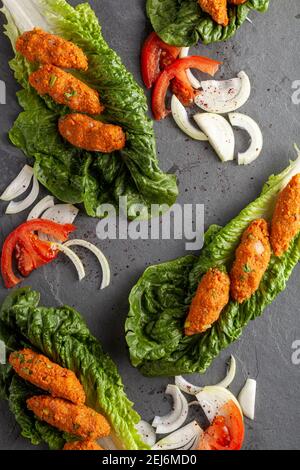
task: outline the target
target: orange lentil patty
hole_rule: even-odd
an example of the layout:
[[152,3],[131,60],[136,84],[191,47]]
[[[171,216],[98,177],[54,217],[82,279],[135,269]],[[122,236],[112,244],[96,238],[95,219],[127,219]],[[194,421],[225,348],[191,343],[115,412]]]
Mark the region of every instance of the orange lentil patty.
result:
[[110,433],[110,426],[106,418],[98,413],[94,410],[84,405],[76,405],[74,404],[59,398],[54,398],[47,396],[35,396],[27,400],[27,407],[40,419],[60,430],[80,437],[84,439],[95,440],[99,438],[108,436]]
[[202,278],[200,282],[195,296],[191,304],[188,316],[185,323],[185,334],[189,336],[203,332],[210,328],[213,323],[217,321],[223,309],[229,301],[230,285],[230,280],[228,274],[215,268],[216,269],[210,269]]
[[71,74],[60,69],[52,65],[44,65],[30,75],[29,80],[32,87],[41,95],[49,95],[56,103],[68,106],[72,110],[93,115],[98,115],[105,109],[100,102],[98,92],[82,82]]
[[83,51],[77,46],[71,42],[60,37],[46,32],[38,28],[34,28],[32,31],[26,32],[19,37],[16,43],[16,50],[31,62],[37,62],[43,64],[55,65],[59,67],[76,69],[84,71],[88,69],[88,61]]
[[204,11],[210,15],[215,22],[221,25],[226,26],[228,25],[229,21],[227,10],[227,0],[198,0],[199,4],[203,11]]
[[23,350],[11,353],[9,358],[9,362],[17,374],[24,379],[45,391],[49,392],[54,397],[58,397],[66,399],[76,404],[84,404],[86,398],[84,390],[82,386],[73,371],[63,368],[52,362],[46,357],[36,353],[29,349],[23,349]]
[[123,131],[121,127],[115,125],[102,123],[82,114],[70,114],[63,117],[59,120],[59,132],[68,142],[77,147],[90,151],[96,151],[106,153],[110,153],[116,150],[119,150],[125,147],[126,141],[125,133]]
[[282,256],[288,249],[293,238],[297,235],[300,230],[300,174],[298,174],[293,177],[289,183],[281,192],[278,197],[275,208],[271,225],[271,246],[276,256]]
[[236,257],[230,274],[231,284],[231,295],[234,300],[241,303],[250,298],[256,291],[259,287],[262,278],[268,266],[270,260],[271,254],[268,225],[264,219],[257,219],[250,224],[248,228],[244,231],[241,242],[236,251]]

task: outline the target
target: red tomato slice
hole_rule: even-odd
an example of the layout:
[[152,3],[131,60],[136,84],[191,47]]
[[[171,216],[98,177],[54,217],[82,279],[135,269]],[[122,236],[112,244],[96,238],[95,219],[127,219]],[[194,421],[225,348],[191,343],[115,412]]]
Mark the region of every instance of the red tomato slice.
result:
[[243,417],[237,405],[231,400],[224,404],[221,408],[218,415],[215,418],[210,426],[205,432],[199,444],[198,450],[240,450],[242,446],[244,438],[244,428]]
[[40,231],[62,242],[66,241],[70,233],[77,229],[72,224],[59,224],[48,220],[36,219],[27,222],[21,225],[10,234],[6,239],[2,248],[1,261],[1,270],[6,288],[11,288],[22,281],[14,274],[13,267],[13,254],[15,253],[20,273],[26,277],[35,269],[43,265],[48,263],[57,256],[57,251],[52,249],[51,244],[38,239],[34,232]]
[[159,75],[162,70],[174,62],[179,55],[181,48],[173,46],[169,46],[161,40],[155,32],[154,32],[149,35],[144,44],[142,49],[141,58],[141,68],[142,76],[144,83],[147,88],[151,88],[155,82]]
[[155,119],[158,120],[165,118],[169,113],[171,111],[166,109],[165,101],[168,89],[172,80],[176,79],[174,85],[178,92],[178,98],[190,104],[193,99],[195,92],[189,83],[186,74],[186,69],[196,69],[204,73],[206,73],[212,76],[218,71],[220,62],[201,56],[192,56],[180,59],[177,59],[160,74],[155,83],[152,98],[152,109]]

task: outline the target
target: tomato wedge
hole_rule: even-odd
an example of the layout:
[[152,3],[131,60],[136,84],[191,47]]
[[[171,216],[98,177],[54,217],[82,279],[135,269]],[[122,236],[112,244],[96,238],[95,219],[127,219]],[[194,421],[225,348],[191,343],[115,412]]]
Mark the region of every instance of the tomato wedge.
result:
[[228,450],[240,450],[242,446],[244,438],[244,428],[243,417],[237,405],[231,400],[230,400],[221,407],[219,413],[215,418],[209,428],[205,432],[199,444],[198,450],[219,450],[223,451]]
[[155,84],[152,97],[152,109],[155,119],[158,120],[165,118],[170,112],[166,107],[165,103],[167,91],[173,79],[173,90],[183,102],[183,104],[190,104],[193,100],[196,92],[191,86],[188,81],[186,74],[186,69],[196,69],[213,77],[218,70],[221,63],[210,58],[199,56],[191,56],[181,59],[177,59],[162,72],[156,81]]
[[151,88],[157,79],[161,71],[175,61],[179,55],[181,48],[175,46],[171,46],[163,42],[158,36],[155,32],[154,32],[149,35],[144,44],[142,49],[141,58],[141,68],[142,76],[144,83],[147,88]]
[[1,261],[1,270],[5,285],[8,289],[23,281],[15,275],[13,271],[13,258],[14,252],[16,257],[18,269],[22,275],[26,277],[35,269],[50,262],[58,256],[58,251],[52,248],[51,244],[43,241],[38,238],[35,232],[39,231],[52,237],[61,242],[66,241],[70,233],[77,229],[75,226],[70,224],[59,224],[48,220],[36,219],[27,222],[21,225],[10,234],[6,239],[2,248]]

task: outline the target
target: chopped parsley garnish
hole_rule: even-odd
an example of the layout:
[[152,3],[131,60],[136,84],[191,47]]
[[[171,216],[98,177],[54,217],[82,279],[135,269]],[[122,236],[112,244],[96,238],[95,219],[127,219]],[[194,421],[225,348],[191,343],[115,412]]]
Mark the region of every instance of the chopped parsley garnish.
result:
[[75,90],[71,91],[73,92],[67,93],[68,92],[64,93],[64,96],[68,99],[69,99],[77,95],[77,91]]
[[253,271],[252,270],[251,267],[247,264],[245,264],[243,268],[243,270],[245,273],[249,273]]
[[52,87],[53,87],[57,80],[57,76],[53,74],[52,74],[49,81],[49,85]]
[[16,352],[15,355],[19,360],[22,365],[25,361],[25,358],[23,354],[18,352]]

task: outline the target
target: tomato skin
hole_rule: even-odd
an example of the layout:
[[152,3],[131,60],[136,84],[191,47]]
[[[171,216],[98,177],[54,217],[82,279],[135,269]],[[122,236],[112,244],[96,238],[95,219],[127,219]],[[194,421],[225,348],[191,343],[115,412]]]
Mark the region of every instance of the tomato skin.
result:
[[155,83],[152,98],[152,109],[155,120],[160,120],[166,117],[171,112],[166,107],[165,102],[168,88],[169,88],[171,81],[175,79],[175,92],[177,88],[178,98],[182,100],[184,104],[188,103],[189,104],[193,101],[195,93],[196,93],[188,81],[186,74],[187,69],[194,68],[208,74],[213,76],[218,70],[220,62],[201,56],[192,56],[180,59],[177,59],[160,74]]
[[6,288],[11,288],[18,284],[21,280],[15,275],[13,271],[12,264],[13,253],[15,249],[18,239],[15,232],[12,232],[6,239],[2,248],[1,261],[1,269],[2,275]]
[[141,57],[141,68],[142,76],[144,83],[147,88],[151,88],[157,79],[162,69],[170,65],[179,55],[181,48],[173,46],[169,46],[161,40],[155,32],[152,32],[148,37],[144,43],[142,50]]
[[57,256],[58,252],[52,249],[50,243],[44,242],[38,239],[34,232],[39,231],[45,234],[49,235],[62,242],[66,241],[70,233],[77,229],[72,224],[59,224],[51,221],[39,219],[35,219],[27,222],[21,225],[10,234],[6,239],[2,248],[1,261],[1,270],[3,279],[6,287],[10,288],[15,286],[22,281],[14,274],[13,267],[13,254],[15,253],[20,273],[26,277],[35,269],[49,262]]
[[198,446],[198,450],[219,450],[223,451],[230,450],[241,450],[244,439],[244,428],[243,417],[237,405],[231,400],[224,404],[221,408],[218,416],[216,416],[212,423],[205,432]]

